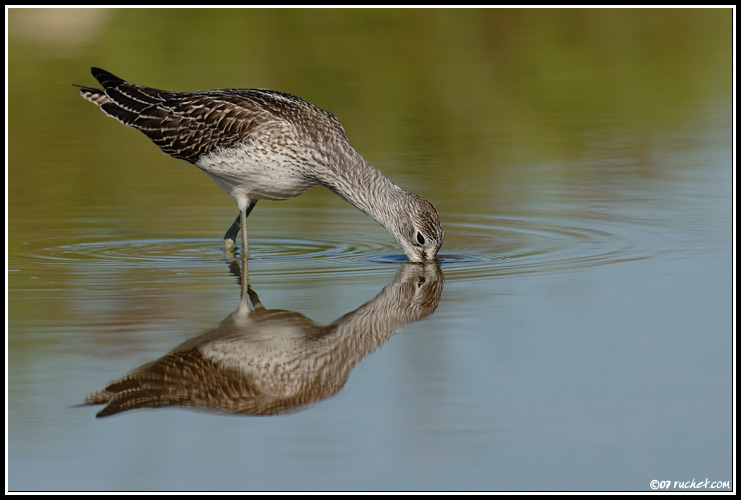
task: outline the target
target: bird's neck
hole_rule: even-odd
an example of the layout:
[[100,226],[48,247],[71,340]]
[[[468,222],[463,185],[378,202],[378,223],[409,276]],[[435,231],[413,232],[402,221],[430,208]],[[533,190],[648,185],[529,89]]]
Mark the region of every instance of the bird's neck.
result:
[[351,152],[343,156],[343,162],[334,167],[323,184],[342,198],[375,220],[389,230],[394,222],[398,217],[398,210],[394,210],[408,194],[362,158],[363,157],[351,148]]

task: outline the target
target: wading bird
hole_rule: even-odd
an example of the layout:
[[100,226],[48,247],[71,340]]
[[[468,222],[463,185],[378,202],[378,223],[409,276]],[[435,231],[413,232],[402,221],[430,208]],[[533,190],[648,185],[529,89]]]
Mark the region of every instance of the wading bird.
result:
[[242,232],[242,259],[248,258],[246,219],[259,200],[285,200],[299,195],[312,187],[324,186],[381,224],[392,236],[411,262],[434,261],[445,235],[436,210],[428,200],[400,188],[367,162],[351,147],[343,127],[335,115],[293,95],[265,89],[222,89],[187,92],[166,91],[130,83],[102,69],[92,67],[92,73],[103,89],[79,85],[82,97],[100,107],[104,113],[145,134],[167,155],[187,161],[205,172],[237,202],[239,215],[224,236],[225,253],[235,253],[237,233]]

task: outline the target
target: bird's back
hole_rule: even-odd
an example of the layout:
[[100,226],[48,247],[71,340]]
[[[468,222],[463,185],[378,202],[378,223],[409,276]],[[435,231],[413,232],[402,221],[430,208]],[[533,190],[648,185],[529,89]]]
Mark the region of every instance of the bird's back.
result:
[[200,158],[219,147],[226,148],[234,147],[249,138],[250,134],[272,122],[287,123],[291,125],[280,129],[291,130],[292,137],[275,137],[276,141],[314,142],[323,143],[333,140],[347,141],[344,129],[335,115],[296,96],[266,89],[221,89],[190,92],[174,92],[133,84],[99,68],[92,68],[92,73],[104,88],[81,86],[81,96],[98,106],[108,115],[145,134],[168,155],[195,164]]

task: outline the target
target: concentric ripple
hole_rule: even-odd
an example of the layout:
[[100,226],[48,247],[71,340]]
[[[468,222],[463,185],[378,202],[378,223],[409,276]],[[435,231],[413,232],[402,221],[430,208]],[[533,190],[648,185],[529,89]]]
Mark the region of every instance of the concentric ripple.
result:
[[647,257],[637,253],[629,223],[589,218],[529,217],[520,215],[511,217],[495,216],[481,216],[452,221],[446,225],[447,238],[451,240],[466,240],[468,249],[475,252],[448,252],[444,246],[439,256],[447,279],[500,276],[563,271],[639,259]]
[[[183,261],[206,262],[225,258],[220,242],[214,239],[152,239],[146,240],[92,241],[47,248],[41,258],[59,261],[80,260],[91,260],[117,262],[129,262],[182,265]],[[299,239],[256,239],[250,239],[250,260],[295,260],[325,258],[360,254],[373,249],[355,246],[345,243]]]
[[[438,257],[447,279],[467,279],[566,270],[646,258],[636,253],[630,224],[599,219],[513,216],[462,215],[449,217],[445,223],[446,241]],[[363,242],[335,239],[254,238],[250,240],[250,272],[281,279],[330,274],[340,275],[387,272],[388,266],[405,262],[406,258],[386,234],[374,232],[379,235]],[[220,240],[202,238],[198,239],[147,239],[112,241],[90,241],[47,248],[37,257],[56,263],[87,261],[102,265],[127,263],[138,266],[169,267],[207,267],[225,260]]]

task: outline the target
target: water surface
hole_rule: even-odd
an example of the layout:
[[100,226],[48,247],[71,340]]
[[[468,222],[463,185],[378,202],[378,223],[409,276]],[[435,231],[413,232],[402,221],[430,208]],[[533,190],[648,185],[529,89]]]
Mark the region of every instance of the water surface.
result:
[[[732,489],[733,371],[733,202],[731,9],[543,10],[88,10],[10,9],[8,27],[7,462],[8,490],[388,491],[651,491],[651,481],[726,481]],[[249,284],[259,307],[240,299],[242,278],[221,250],[221,236],[237,214],[233,201],[199,170],[164,156],[143,136],[104,116],[63,82],[94,83],[87,69],[94,64],[141,84],[180,90],[221,87],[264,87],[298,94],[338,115],[356,149],[398,184],[433,201],[447,230],[438,268],[409,267],[385,230],[325,189],[313,190],[292,201],[262,202],[250,216]],[[200,404],[130,409],[96,419],[103,406],[83,406],[85,397],[141,367],[179,353],[223,349],[227,358],[247,366],[265,366],[266,352],[290,369],[264,369],[295,384],[261,385],[262,394],[310,394],[266,411],[241,412]],[[322,370],[310,362],[319,351]]]

